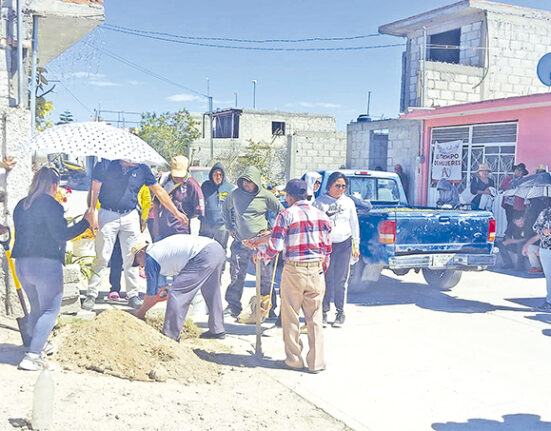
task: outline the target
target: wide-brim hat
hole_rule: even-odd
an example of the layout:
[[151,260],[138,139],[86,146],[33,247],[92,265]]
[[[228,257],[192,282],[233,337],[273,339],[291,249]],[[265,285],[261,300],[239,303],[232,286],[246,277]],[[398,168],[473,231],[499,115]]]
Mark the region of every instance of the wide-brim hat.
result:
[[524,163],[520,163],[516,165],[513,165],[513,171],[517,169],[521,170],[523,176],[529,175],[527,174],[529,173],[527,169],[526,170],[526,166]]
[[174,177],[182,178],[187,176],[189,164],[189,161],[187,157],[182,155],[174,156],[171,160],[170,169],[171,167],[171,175]]
[[135,259],[136,255],[142,250],[146,248],[148,246],[148,242],[144,239],[138,239],[134,244],[131,249],[131,258],[132,266],[137,266]]
[[488,163],[481,163],[478,168],[477,172],[485,171],[490,172],[492,172],[491,171],[490,167]]

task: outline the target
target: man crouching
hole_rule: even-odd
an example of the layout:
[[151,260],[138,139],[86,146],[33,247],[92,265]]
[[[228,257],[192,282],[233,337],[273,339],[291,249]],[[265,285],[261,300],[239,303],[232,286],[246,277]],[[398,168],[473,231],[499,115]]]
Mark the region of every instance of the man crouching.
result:
[[142,307],[135,312],[136,316],[141,317],[156,303],[156,295],[159,288],[158,284],[159,274],[166,277],[173,276],[173,282],[168,291],[168,300],[162,333],[179,342],[181,332],[190,304],[196,293],[200,289],[208,308],[209,316],[208,322],[209,330],[201,334],[200,338],[214,338],[221,339],[225,337],[222,302],[220,288],[221,273],[225,260],[225,254],[223,248],[215,241],[209,238],[185,234],[176,234],[150,245],[141,239],[131,250],[133,265],[144,268],[147,280],[147,291]]

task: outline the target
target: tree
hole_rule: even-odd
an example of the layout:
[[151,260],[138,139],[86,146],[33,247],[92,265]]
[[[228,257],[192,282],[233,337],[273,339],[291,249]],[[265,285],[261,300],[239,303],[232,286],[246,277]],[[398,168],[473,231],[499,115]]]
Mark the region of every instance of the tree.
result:
[[75,121],[74,120],[72,113],[68,110],[66,110],[61,114],[59,116],[59,121],[55,124],[58,125],[67,124]]
[[150,145],[161,155],[168,160],[174,155],[188,154],[191,143],[200,137],[200,133],[197,128],[197,123],[191,116],[187,110],[183,109],[175,113],[166,112],[161,114],[151,113],[143,113],[139,128],[138,135],[140,137]]
[[37,131],[42,131],[47,128],[52,126],[52,122],[49,116],[54,108],[52,101],[45,100],[45,96],[55,88],[55,85],[46,91],[44,87],[48,85],[48,81],[46,77],[47,70],[42,67],[38,67],[36,77],[36,91],[35,95],[36,97],[35,116],[36,124],[35,126]]
[[261,174],[269,185],[285,184],[285,172],[286,148],[276,148],[271,144],[263,142],[255,142],[249,139],[242,155],[236,159],[236,163],[232,166],[232,170],[238,175],[242,173],[246,166],[252,165],[258,168]]

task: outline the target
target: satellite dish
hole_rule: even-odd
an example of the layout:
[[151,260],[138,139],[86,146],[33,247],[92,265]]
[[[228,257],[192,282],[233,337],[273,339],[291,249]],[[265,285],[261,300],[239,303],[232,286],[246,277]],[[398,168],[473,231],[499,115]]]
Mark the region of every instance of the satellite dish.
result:
[[537,68],[537,73],[538,77],[542,83],[546,86],[551,87],[551,53],[547,53],[539,60]]

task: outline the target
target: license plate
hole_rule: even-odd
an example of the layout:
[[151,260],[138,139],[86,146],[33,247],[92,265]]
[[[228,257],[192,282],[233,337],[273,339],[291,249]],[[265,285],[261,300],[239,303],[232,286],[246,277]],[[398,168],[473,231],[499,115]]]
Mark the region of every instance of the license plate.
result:
[[446,267],[451,260],[453,259],[453,255],[451,254],[445,254],[441,255],[434,255],[433,257],[432,266],[435,267]]

